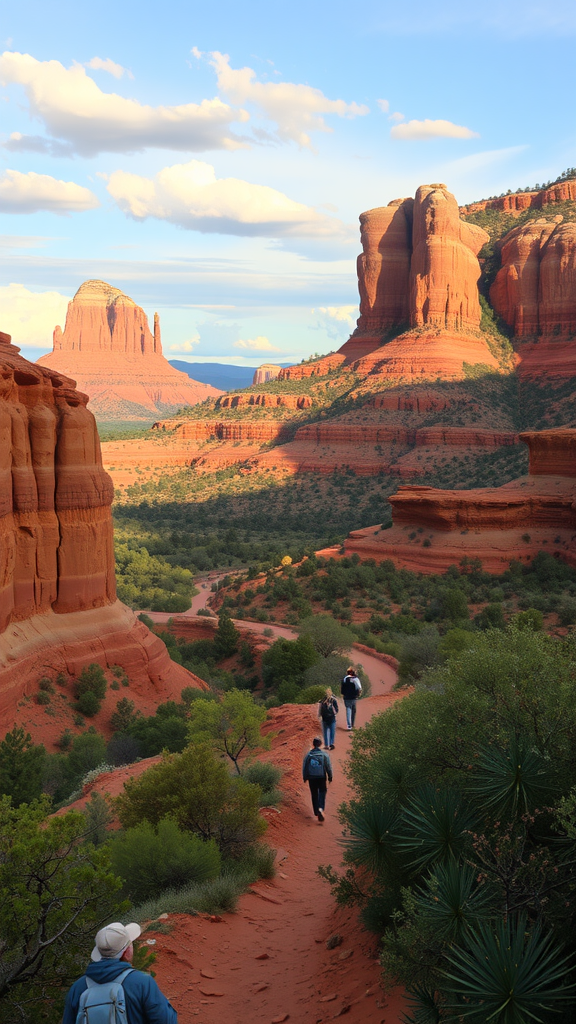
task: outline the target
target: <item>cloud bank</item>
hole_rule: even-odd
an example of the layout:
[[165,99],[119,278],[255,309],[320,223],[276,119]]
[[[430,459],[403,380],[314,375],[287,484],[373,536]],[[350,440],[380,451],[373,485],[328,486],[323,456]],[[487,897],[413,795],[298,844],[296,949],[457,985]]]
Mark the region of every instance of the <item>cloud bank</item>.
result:
[[457,125],[447,120],[426,120],[411,120],[405,123],[395,125],[390,132],[391,138],[401,140],[427,140],[433,138],[448,138],[465,139],[478,138],[479,134],[466,127]]
[[165,220],[184,228],[209,233],[213,232],[237,235],[282,238],[292,237],[322,239],[347,240],[351,231],[342,222],[295,201],[271,187],[253,184],[237,178],[218,179],[211,164],[193,160],[187,163],[166,167],[151,179],[119,170],[111,175],[107,187],[110,194],[124,213],[138,220],[150,217]]
[[50,176],[31,172],[25,173],[8,169],[0,179],[0,212],[16,214],[27,214],[45,211],[64,214],[92,209],[100,205],[96,196],[88,189],[73,182],[56,179]]
[[[310,131],[332,132],[323,118],[323,114],[334,114],[340,117],[351,118],[368,114],[370,109],[366,106],[327,98],[320,90],[307,85],[284,82],[261,82],[256,79],[256,73],[252,68],[231,69],[229,55],[215,51],[210,54],[210,62],[215,70],[220,91],[234,104],[254,104],[270,120],[276,124],[278,138],[284,141],[293,141],[302,147],[311,148]],[[195,57],[200,53],[196,50]]]
[[64,324],[69,298],[55,291],[41,292],[32,292],[19,282],[0,287],[0,306],[2,310],[2,330],[12,335],[13,343],[22,347],[30,346],[48,348],[52,348],[52,334],[56,323]]
[[[233,109],[218,98],[175,106],[149,106],[113,93],[104,93],[81,65],[66,68],[58,61],[39,61],[28,54],[5,52],[0,56],[0,80],[6,84],[11,83],[24,86],[31,115],[41,121],[50,135],[69,144],[71,152],[90,157],[102,152],[136,152],[148,148],[167,148],[190,152],[198,152],[210,149],[234,149],[246,143],[228,129],[231,121],[247,121],[249,115],[243,110]],[[13,137],[9,145],[12,150],[31,148],[27,136]],[[49,152],[50,140],[45,141]]]
[[282,350],[272,345],[267,337],[263,336],[259,336],[254,339],[245,340],[241,339],[233,343],[233,347],[259,352],[281,352]]

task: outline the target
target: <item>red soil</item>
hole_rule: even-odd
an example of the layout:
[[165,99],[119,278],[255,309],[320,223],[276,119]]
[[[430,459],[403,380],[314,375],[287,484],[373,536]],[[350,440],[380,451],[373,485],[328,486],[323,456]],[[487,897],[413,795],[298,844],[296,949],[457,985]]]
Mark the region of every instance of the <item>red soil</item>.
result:
[[[275,880],[257,882],[240,900],[237,912],[220,917],[169,915],[164,923],[172,930],[167,934],[151,930],[144,935],[154,941],[156,978],[178,1011],[180,1024],[245,1024],[246,1020],[268,1024],[288,1020],[302,1024],[320,1024],[345,1015],[351,1024],[397,1024],[405,1008],[400,990],[383,991],[376,937],[363,929],[355,909],[336,909],[327,885],[317,874],[318,864],[332,864],[336,869],[341,864],[340,829],[336,814],[337,806],[350,795],[343,770],[351,740],[340,711],[336,748],[333,753],[334,781],[328,794],[326,823],[320,826],[312,816],[309,794],[301,779],[301,759],[317,729],[314,707],[286,705],[272,711],[269,729],[273,729],[271,760],[284,770],[282,785],[284,799],[279,809],[263,809],[268,825],[266,840],[277,852]],[[380,671],[371,679],[375,695],[359,702],[357,724],[363,725],[374,714],[385,710],[401,695],[388,692],[396,676],[388,666],[380,663]],[[90,789],[117,795],[129,775],[142,771],[149,761],[99,778]],[[343,940],[330,951],[325,942],[336,933]]]

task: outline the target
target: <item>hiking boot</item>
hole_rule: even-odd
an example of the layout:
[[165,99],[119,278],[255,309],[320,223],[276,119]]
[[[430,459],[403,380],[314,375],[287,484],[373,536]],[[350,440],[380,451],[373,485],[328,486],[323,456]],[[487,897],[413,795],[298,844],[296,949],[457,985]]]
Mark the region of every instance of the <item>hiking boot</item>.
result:
[[319,822],[323,823],[325,819],[324,812],[321,810],[318,811],[318,816]]

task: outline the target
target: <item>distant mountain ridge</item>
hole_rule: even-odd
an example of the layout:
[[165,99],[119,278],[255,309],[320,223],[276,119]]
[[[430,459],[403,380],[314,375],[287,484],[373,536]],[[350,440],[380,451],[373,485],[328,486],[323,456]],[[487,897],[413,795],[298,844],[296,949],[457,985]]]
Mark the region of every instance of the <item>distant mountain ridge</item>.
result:
[[[196,381],[206,384],[223,391],[237,390],[249,387],[252,383],[254,373],[257,368],[226,364],[189,362],[181,360],[169,360],[171,366],[180,371],[185,373]],[[277,364],[285,367],[293,365],[289,362]]]

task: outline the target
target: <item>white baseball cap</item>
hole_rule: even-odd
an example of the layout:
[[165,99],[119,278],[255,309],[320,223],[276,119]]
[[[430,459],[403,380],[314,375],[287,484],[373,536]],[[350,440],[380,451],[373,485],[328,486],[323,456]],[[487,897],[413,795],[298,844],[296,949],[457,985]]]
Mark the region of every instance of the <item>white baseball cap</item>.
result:
[[119,959],[123,953],[134,940],[140,936],[142,928],[136,923],[130,923],[125,926],[118,922],[114,922],[98,931],[95,938],[95,946],[91,955],[91,960],[97,962],[103,959]]

